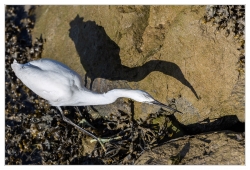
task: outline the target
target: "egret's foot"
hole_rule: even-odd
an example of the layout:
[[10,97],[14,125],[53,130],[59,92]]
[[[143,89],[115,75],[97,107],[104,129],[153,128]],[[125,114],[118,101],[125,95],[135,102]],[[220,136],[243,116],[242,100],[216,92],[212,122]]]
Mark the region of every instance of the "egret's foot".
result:
[[94,128],[92,129],[97,129],[89,123],[86,119],[82,119],[79,123],[80,125],[81,123],[83,127],[88,126]]
[[[113,140],[117,140],[122,139],[122,136],[117,136],[119,137],[109,138],[98,138],[98,142],[99,141],[103,143],[106,143],[112,141]],[[97,140],[96,139],[92,139],[91,141],[90,139],[90,143],[96,142]]]
[[[87,124],[87,126],[94,128],[92,129],[97,129],[89,123],[86,119],[82,119],[79,123],[79,124],[83,124],[84,128]],[[74,108],[78,111],[81,116],[82,116],[82,114],[78,107],[75,106]]]
[[119,152],[121,148],[121,146],[117,146],[113,147],[109,148],[109,150],[107,150],[106,154],[105,152],[105,156],[107,156],[111,158],[112,157],[116,156]]

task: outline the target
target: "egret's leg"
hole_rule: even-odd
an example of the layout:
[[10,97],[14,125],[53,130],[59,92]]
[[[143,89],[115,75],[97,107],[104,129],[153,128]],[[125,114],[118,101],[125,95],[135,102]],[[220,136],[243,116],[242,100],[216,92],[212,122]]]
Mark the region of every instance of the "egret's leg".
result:
[[[96,128],[92,126],[87,120],[83,118],[79,123],[83,124],[84,126],[87,125],[95,129]],[[73,107],[79,112],[81,116],[82,116],[82,115],[78,107],[77,106]]]
[[84,133],[87,134],[98,141],[101,145],[105,152],[106,152],[106,148],[105,147],[101,141],[101,140],[91,133],[84,129],[83,129],[74,123],[69,119],[65,116],[64,115],[60,106],[56,106],[60,112],[64,121],[74,126],[75,128]]
[[81,116],[83,116],[78,107],[79,106],[74,106],[74,108],[78,111]]
[[92,89],[93,83],[95,79],[96,78],[91,77],[90,88],[91,91]]
[[86,72],[85,77],[85,85],[83,86],[87,87],[87,80],[88,76]]

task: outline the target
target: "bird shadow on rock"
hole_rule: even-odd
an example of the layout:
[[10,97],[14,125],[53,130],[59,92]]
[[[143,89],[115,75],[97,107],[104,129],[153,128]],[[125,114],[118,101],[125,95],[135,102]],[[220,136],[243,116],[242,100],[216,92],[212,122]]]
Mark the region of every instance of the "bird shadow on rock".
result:
[[81,63],[83,67],[86,71],[85,80],[85,87],[87,84],[87,78],[91,78],[90,87],[91,90],[93,82],[96,78],[102,78],[110,80],[125,80],[131,82],[137,82],[143,79],[150,73],[154,71],[158,71],[163,73],[176,79],[191,90],[198,100],[199,98],[194,88],[184,76],[179,66],[174,63],[160,60],[152,60],[147,62],[141,66],[131,68],[121,64],[121,60],[119,55],[120,49],[118,45],[107,35],[103,27],[98,25],[93,21],[84,21],[84,18],[77,15],[74,20],[73,19],[70,23],[69,37],[73,40],[76,49],[80,58]]

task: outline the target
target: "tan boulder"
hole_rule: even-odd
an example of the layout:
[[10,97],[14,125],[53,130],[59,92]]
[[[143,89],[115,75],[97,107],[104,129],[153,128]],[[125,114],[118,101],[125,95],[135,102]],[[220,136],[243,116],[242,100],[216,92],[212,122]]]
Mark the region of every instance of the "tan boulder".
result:
[[[92,90],[99,92],[105,92],[114,88],[127,88],[144,90],[151,94],[155,99],[164,103],[170,103],[174,101],[176,108],[185,114],[175,113],[177,120],[184,125],[196,123],[205,119],[213,119],[229,115],[237,115],[240,121],[245,122],[244,77],[239,76],[237,61],[239,56],[238,45],[231,34],[226,38],[223,31],[216,33],[211,23],[202,23],[202,18],[205,12],[205,6],[165,6],[160,6],[39,6],[37,10],[37,19],[33,33],[33,38],[41,36],[46,39],[42,57],[54,59],[63,62],[81,75],[89,88],[92,81]],[[119,110],[130,112],[130,107],[126,99],[120,99],[113,104],[105,106],[96,106],[95,108],[101,115],[114,114]],[[135,114],[137,118],[156,112],[160,109],[159,107],[135,102]]]

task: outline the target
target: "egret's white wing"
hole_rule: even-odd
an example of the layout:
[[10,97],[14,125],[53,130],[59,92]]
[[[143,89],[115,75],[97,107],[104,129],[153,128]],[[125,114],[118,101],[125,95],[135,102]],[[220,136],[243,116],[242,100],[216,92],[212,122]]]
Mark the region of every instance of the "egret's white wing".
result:
[[67,100],[71,98],[72,94],[73,94],[72,89],[77,88],[74,83],[74,80],[73,80],[62,74],[52,71],[47,70],[43,70],[38,67],[31,64],[19,64],[15,62],[11,65],[16,75],[24,84],[41,97],[51,102],[55,102]]
[[75,85],[79,88],[84,88],[82,82],[81,76],[74,71],[72,70],[67,66],[54,60],[48,59],[39,59],[41,60],[32,61],[26,64],[30,64],[39,67],[41,70],[46,71],[52,71],[56,73],[61,74],[69,79],[74,81]]

